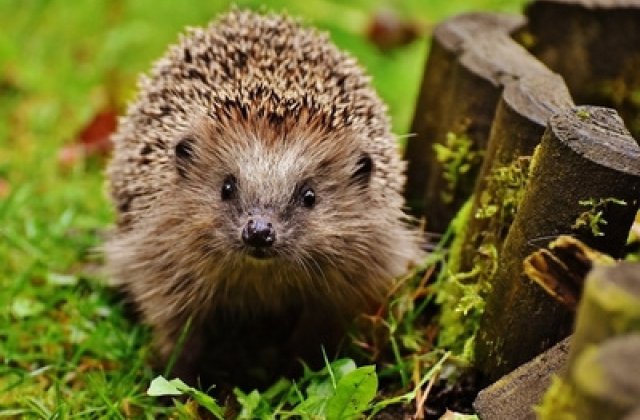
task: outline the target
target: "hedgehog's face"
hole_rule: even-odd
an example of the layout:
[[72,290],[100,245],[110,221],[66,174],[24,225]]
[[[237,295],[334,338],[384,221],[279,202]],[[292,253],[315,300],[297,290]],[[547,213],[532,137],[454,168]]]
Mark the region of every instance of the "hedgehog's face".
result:
[[375,165],[369,154],[356,147],[360,142],[346,141],[342,138],[321,138],[319,134],[292,134],[275,140],[260,138],[258,134],[245,132],[222,139],[211,133],[183,137],[175,146],[176,180],[180,190],[188,192],[197,215],[188,220],[199,220],[199,225],[208,231],[214,248],[232,251],[233,256],[258,264],[273,261],[287,260],[296,263],[318,264],[320,260],[335,264],[326,251],[346,251],[345,247],[352,245],[366,248],[368,244],[350,243],[349,237],[365,238],[376,229],[366,224],[364,214],[372,208],[371,180]]

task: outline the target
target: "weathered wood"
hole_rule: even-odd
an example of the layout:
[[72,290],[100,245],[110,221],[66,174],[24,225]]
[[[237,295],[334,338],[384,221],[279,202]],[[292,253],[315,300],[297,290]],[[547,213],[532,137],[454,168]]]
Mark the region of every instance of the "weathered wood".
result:
[[572,107],[573,103],[565,84],[560,76],[546,72],[512,81],[506,85],[497,109],[490,134],[487,151],[476,183],[470,222],[465,233],[459,271],[463,272],[471,270],[479,248],[484,244],[492,246],[499,251],[512,221],[528,170],[526,162],[520,168],[518,160],[521,156],[531,156],[535,148],[539,143],[546,127],[547,121],[552,115],[566,110]]
[[551,381],[552,376],[559,373],[566,363],[569,349],[569,337],[527,363],[519,367],[515,370],[480,392],[473,404],[475,410],[482,420],[501,420],[506,419],[533,420],[537,417],[532,407],[540,402]]
[[606,341],[599,346],[590,346],[583,350],[573,366],[570,375],[575,391],[575,398],[576,418],[587,420],[617,420],[630,413],[636,408],[640,407],[640,333],[635,333],[612,338]]
[[503,28],[503,32],[512,33],[525,24],[523,18],[494,14],[465,14],[444,22],[435,27],[417,101],[414,117],[410,131],[415,137],[408,139],[406,154],[408,161],[406,195],[408,203],[416,214],[423,214],[425,186],[431,173],[431,166],[433,158],[433,145],[442,130],[443,121],[447,116],[450,96],[445,94],[451,91],[452,74],[457,65],[458,57],[462,54],[469,39],[478,34],[497,28]]
[[[573,234],[588,245],[616,257],[621,253],[639,204],[640,190],[640,147],[629,135],[617,113],[611,109],[592,107],[578,107],[570,111],[553,116],[532,161],[530,178],[516,216],[505,241],[491,292],[487,297],[485,311],[476,340],[476,363],[488,383],[514,369],[568,335],[572,328],[573,313],[557,302],[523,275],[523,261],[529,254],[562,234]],[[593,202],[595,206],[585,206],[586,201]]]
[[630,412],[624,416],[621,420],[640,420],[640,406],[639,406],[635,408]]
[[[462,229],[455,232],[455,239],[451,246],[447,269],[455,276],[456,281],[469,285],[474,284],[479,293],[484,294],[493,276],[503,241],[523,192],[530,158],[520,156],[532,154],[535,147],[540,141],[548,119],[552,114],[569,108],[572,104],[566,85],[559,76],[544,72],[509,81],[504,88],[491,129],[488,147],[470,204],[470,210],[463,223],[458,223]],[[448,329],[439,336],[439,344],[454,347],[466,338],[455,333],[471,334],[477,325],[480,309],[460,312],[460,304],[463,288],[444,287],[438,294],[437,300],[441,307],[441,323],[446,325],[454,322],[465,327],[456,329]]]
[[543,248],[529,255],[523,263],[523,269],[526,276],[540,286],[558,302],[575,311],[583,290],[584,283],[587,275],[595,264],[604,264],[613,265],[616,261],[606,254],[594,250],[577,239],[570,236],[563,235],[549,244],[548,248]]
[[[531,75],[552,74],[549,70],[508,36],[523,25],[522,17],[495,14],[477,13],[461,15],[446,21],[436,27],[411,130],[416,135],[409,139],[406,152],[408,162],[408,182],[405,197],[416,215],[426,215],[428,231],[443,232],[460,206],[472,192],[481,162],[481,155],[486,148],[491,125],[502,88],[511,81]],[[435,145],[451,149],[453,154],[466,160],[457,167],[445,168],[434,149]],[[447,143],[448,133],[453,133],[458,141]],[[469,146],[469,152],[464,154],[464,146]],[[445,178],[449,173],[455,180]]]
[[582,301],[579,308],[575,334],[572,342],[573,348],[569,361],[570,366],[584,348],[590,345],[597,344],[610,337],[629,332],[640,332],[640,263],[621,262],[615,266],[602,266],[594,268],[588,276]]
[[636,139],[640,139],[640,102],[638,95],[640,84],[640,2],[633,0],[539,0],[531,3],[526,9],[527,27],[517,38],[527,45],[532,53],[553,70],[564,76],[576,102],[616,107]]
[[[612,340],[631,334],[639,336],[640,330],[640,263],[621,262],[614,265],[596,265],[587,276],[583,297],[579,305],[576,329],[571,341],[571,345],[564,376],[545,395],[540,411],[542,420],[551,420],[568,416],[580,419],[606,419],[621,418],[640,403],[640,384],[639,343],[636,338],[631,350],[634,360],[628,360],[616,350],[607,349]],[[622,346],[628,349],[629,343]]]

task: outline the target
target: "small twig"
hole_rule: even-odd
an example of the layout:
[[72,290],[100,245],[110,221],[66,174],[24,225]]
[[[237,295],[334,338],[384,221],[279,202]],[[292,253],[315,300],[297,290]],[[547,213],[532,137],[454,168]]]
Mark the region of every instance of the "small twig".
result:
[[439,375],[439,372],[436,372],[430,379],[424,391],[417,398],[415,418],[421,420],[425,418],[424,406],[432,388],[435,382]]

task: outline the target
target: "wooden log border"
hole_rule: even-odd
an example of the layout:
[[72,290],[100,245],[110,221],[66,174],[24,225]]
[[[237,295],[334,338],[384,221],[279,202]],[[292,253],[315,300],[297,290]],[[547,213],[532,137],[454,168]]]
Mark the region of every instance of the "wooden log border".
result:
[[[629,134],[617,113],[612,109],[584,106],[552,117],[541,143],[533,158],[530,178],[517,214],[505,241],[498,265],[498,271],[492,282],[492,292],[487,296],[485,311],[476,342],[476,364],[488,383],[511,371],[570,334],[573,323],[572,312],[552,298],[524,276],[523,261],[531,253],[562,234],[572,234],[593,248],[614,256],[620,255],[640,203],[640,148]],[[592,212],[598,230],[591,225],[576,225],[585,212]]]

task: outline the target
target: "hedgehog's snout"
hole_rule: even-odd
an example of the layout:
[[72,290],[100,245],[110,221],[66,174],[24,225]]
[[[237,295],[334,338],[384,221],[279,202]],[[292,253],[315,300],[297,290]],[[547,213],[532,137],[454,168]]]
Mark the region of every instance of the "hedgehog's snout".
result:
[[244,243],[249,246],[259,254],[264,254],[264,251],[269,248],[275,243],[276,237],[276,231],[269,217],[262,215],[250,215],[242,231],[241,236]]

